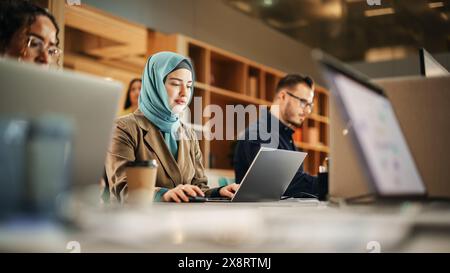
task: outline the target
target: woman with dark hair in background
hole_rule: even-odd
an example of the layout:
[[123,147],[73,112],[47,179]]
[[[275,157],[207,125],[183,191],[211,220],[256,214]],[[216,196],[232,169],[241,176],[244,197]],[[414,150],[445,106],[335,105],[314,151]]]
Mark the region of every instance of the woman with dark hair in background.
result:
[[21,0],[22,1],[13,0],[0,0],[0,56],[12,58],[22,61],[38,64],[46,68],[57,63],[61,54],[61,50],[59,47],[59,27],[54,17],[49,11],[34,4],[29,1]]
[[136,78],[131,80],[128,87],[124,109],[121,113],[121,116],[129,114],[134,112],[138,107],[138,102],[139,96],[141,89],[142,81],[140,78]]

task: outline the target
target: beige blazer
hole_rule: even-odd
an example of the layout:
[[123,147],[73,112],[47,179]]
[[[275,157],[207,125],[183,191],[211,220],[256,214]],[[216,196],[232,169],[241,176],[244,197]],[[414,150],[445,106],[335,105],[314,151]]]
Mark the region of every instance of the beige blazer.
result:
[[202,154],[194,130],[183,124],[180,127],[180,135],[184,137],[178,141],[178,157],[176,160],[169,150],[159,129],[148,120],[139,109],[133,113],[119,118],[116,121],[111,144],[107,154],[106,163],[106,171],[111,197],[121,201],[126,200],[127,190],[126,163],[129,161],[156,160],[158,164],[156,187],[158,191],[161,187],[171,189],[181,184],[190,184],[198,186],[206,195],[210,195],[214,192],[207,187],[207,180],[202,162]]

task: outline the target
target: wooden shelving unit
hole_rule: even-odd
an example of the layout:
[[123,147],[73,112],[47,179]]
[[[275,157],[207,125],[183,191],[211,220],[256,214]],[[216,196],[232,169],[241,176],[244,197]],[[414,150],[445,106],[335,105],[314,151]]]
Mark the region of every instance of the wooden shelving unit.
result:
[[[66,5],[64,14],[65,18],[65,59],[64,64],[66,68],[111,78],[122,81],[126,87],[131,78],[141,76],[146,59],[151,55],[160,51],[174,51],[190,57],[194,64],[196,77],[194,96],[202,98],[202,110],[213,104],[225,109],[226,105],[270,105],[275,93],[275,89],[278,82],[286,73],[258,63],[222,49],[180,34],[166,34],[150,30],[140,25],[116,17],[99,10],[84,5],[80,7],[70,7]],[[329,117],[328,106],[328,91],[318,85],[316,89],[315,107],[312,114],[305,122],[300,131],[295,134],[297,147],[309,154],[305,162],[305,170],[311,174],[316,174],[319,166],[328,154]],[[232,169],[232,158],[235,141],[231,140],[208,140],[204,138],[199,141],[204,155],[204,162],[206,167],[216,169]],[[204,117],[204,113],[197,113],[197,120],[190,120],[195,129],[199,131],[198,136],[202,136],[200,131],[204,130],[204,124],[208,122],[211,117]],[[238,135],[237,128],[225,128],[224,133],[233,129],[234,136]],[[190,107],[193,116],[194,101]]]
[[133,23],[86,5],[76,6],[70,6],[66,4],[64,10],[64,38],[65,42],[64,51],[64,68],[91,74],[120,81],[124,86],[122,102],[126,96],[126,89],[132,78],[140,78],[147,58],[147,47],[148,31],[146,27],[138,24]]

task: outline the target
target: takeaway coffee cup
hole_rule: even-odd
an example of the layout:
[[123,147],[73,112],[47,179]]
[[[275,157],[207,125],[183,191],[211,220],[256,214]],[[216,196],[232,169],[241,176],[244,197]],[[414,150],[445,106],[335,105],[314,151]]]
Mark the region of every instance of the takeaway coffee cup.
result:
[[126,170],[128,187],[128,202],[132,204],[143,205],[147,205],[152,203],[154,195],[156,181],[157,171],[158,166],[156,160],[152,160],[148,161],[142,161],[128,162],[126,166]]

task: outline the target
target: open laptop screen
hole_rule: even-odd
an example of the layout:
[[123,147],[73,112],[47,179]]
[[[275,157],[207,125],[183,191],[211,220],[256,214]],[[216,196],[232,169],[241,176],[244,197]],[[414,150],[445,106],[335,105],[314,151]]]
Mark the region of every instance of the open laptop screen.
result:
[[378,194],[386,197],[410,195],[425,195],[425,188],[421,178],[402,132],[391,104],[382,91],[368,84],[364,84],[347,75],[327,66],[325,70],[327,79],[331,84],[331,91],[336,95],[345,119],[349,122],[351,130],[359,149],[364,164]]

